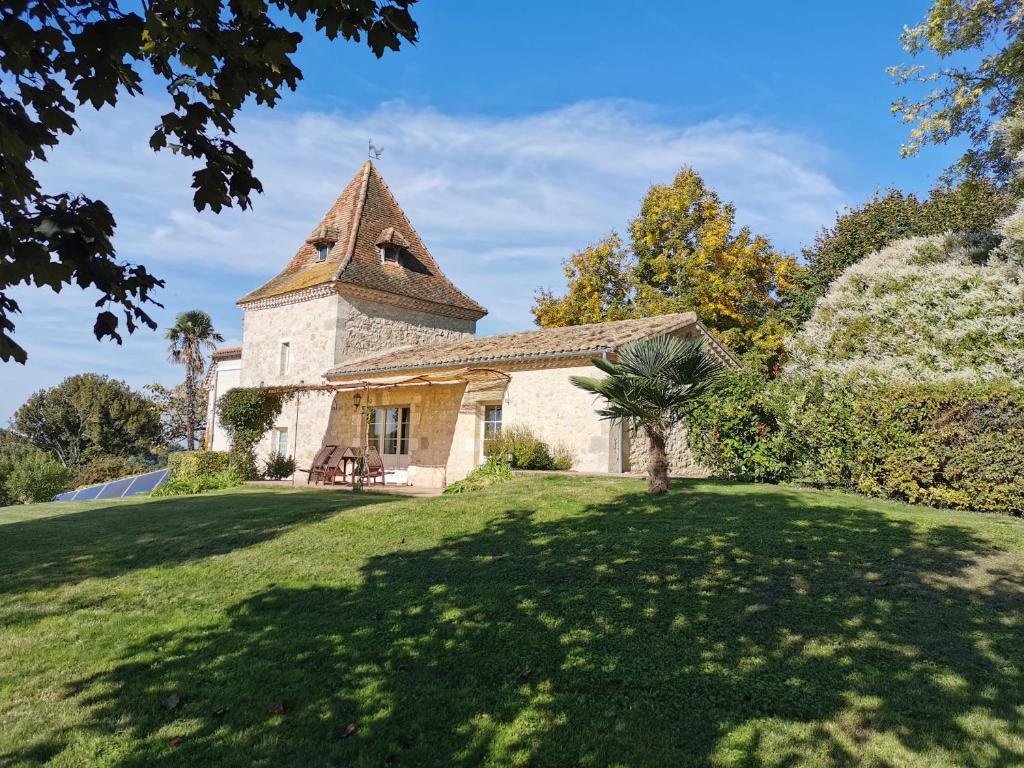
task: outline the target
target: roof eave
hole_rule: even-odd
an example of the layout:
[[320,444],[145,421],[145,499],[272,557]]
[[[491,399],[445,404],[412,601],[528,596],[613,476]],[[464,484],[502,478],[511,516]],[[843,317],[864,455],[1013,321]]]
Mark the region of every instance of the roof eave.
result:
[[470,365],[482,365],[511,364],[558,359],[565,359],[596,356],[615,352],[615,347],[600,347],[590,349],[550,353],[499,357],[475,358],[451,362],[430,363],[411,365],[374,367],[352,371],[337,372],[333,369],[324,374],[326,379],[360,376],[386,372],[423,370],[462,367]]

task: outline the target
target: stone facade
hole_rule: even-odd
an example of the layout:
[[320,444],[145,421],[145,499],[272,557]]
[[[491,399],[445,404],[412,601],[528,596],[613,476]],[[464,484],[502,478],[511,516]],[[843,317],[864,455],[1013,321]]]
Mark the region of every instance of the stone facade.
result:
[[[216,374],[230,376],[217,384],[220,395],[232,386],[316,385],[322,382],[324,372],[350,358],[392,347],[457,338],[475,333],[475,320],[419,309],[409,309],[360,297],[317,291],[309,299],[297,294],[291,301],[280,300],[243,308],[243,353],[240,370],[232,376],[226,368]],[[330,394],[307,393],[286,403],[273,429],[288,431],[287,439],[298,466],[306,468],[333,428],[329,422],[336,420],[338,405]],[[257,458],[261,461],[275,450],[272,431],[256,446]],[[220,429],[212,434],[212,449],[227,450],[227,435]],[[282,346],[289,344],[287,372],[282,370]]]
[[573,456],[573,470],[595,472],[622,471],[615,449],[612,426],[596,414],[594,396],[572,385],[570,377],[574,375],[593,376],[597,371],[585,360],[556,360],[542,367],[510,371],[511,377],[503,405],[503,425],[524,425],[553,448],[560,444],[566,447]]
[[340,296],[337,321],[335,360],[339,364],[347,359],[381,351],[385,349],[441,340],[449,340],[475,334],[476,320],[455,317],[414,309],[409,309],[352,295]]
[[[314,384],[322,381],[324,371],[334,364],[337,321],[341,300],[335,292],[328,295],[280,305],[253,309],[243,307],[243,356],[241,385],[247,387],[265,385],[295,385],[301,383]],[[289,344],[290,363],[287,372],[281,371],[281,346],[285,343]]]
[[206,446],[211,449],[226,450],[229,443],[229,438],[223,427],[219,422],[219,418],[215,411],[216,400],[225,392],[241,385],[241,353],[229,357],[217,359],[205,384],[208,390]]

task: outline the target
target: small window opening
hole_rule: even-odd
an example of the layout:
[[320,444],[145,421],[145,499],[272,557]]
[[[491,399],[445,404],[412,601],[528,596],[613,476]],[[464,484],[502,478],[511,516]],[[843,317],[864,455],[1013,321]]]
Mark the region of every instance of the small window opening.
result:
[[331,246],[328,244],[320,244],[317,249],[317,261],[321,262],[325,261],[328,257],[330,252]]
[[290,342],[282,342],[280,349],[280,359],[279,372],[282,376],[290,372]]
[[382,262],[386,264],[400,264],[400,249],[394,246],[387,246],[381,246],[380,250]]

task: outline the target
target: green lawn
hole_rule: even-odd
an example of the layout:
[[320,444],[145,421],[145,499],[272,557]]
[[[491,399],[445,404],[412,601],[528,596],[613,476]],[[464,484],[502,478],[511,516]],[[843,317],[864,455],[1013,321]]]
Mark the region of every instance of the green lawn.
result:
[[458,497],[416,500],[322,492],[231,491],[195,498],[49,505],[0,510],[0,766],[46,763],[69,766],[587,765],[592,766],[1020,766],[1024,758],[1024,521],[917,508],[811,491],[707,482],[680,482],[667,498],[647,498],[640,482],[547,476]]

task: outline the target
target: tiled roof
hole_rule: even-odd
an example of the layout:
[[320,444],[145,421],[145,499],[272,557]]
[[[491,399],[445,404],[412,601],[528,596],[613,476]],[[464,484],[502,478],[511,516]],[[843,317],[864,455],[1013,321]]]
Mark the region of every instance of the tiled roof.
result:
[[[368,160],[345,188],[310,236],[280,273],[260,287],[239,299],[240,305],[332,282],[344,283],[460,309],[478,317],[485,315],[487,310],[457,288],[445,276],[400,207],[373,163]],[[407,253],[402,265],[382,264],[378,244],[383,238],[388,242],[402,245]],[[332,245],[325,261],[317,262],[317,246],[322,243]]]
[[474,364],[516,362],[555,357],[567,357],[611,351],[632,340],[671,332],[697,323],[696,313],[688,312],[637,319],[548,329],[483,337],[468,337],[453,341],[427,343],[399,348],[349,361],[330,370],[326,375],[331,378],[382,372]]
[[223,347],[215,350],[212,354],[212,359],[223,359],[241,356],[242,350],[242,346],[236,346],[234,347]]

